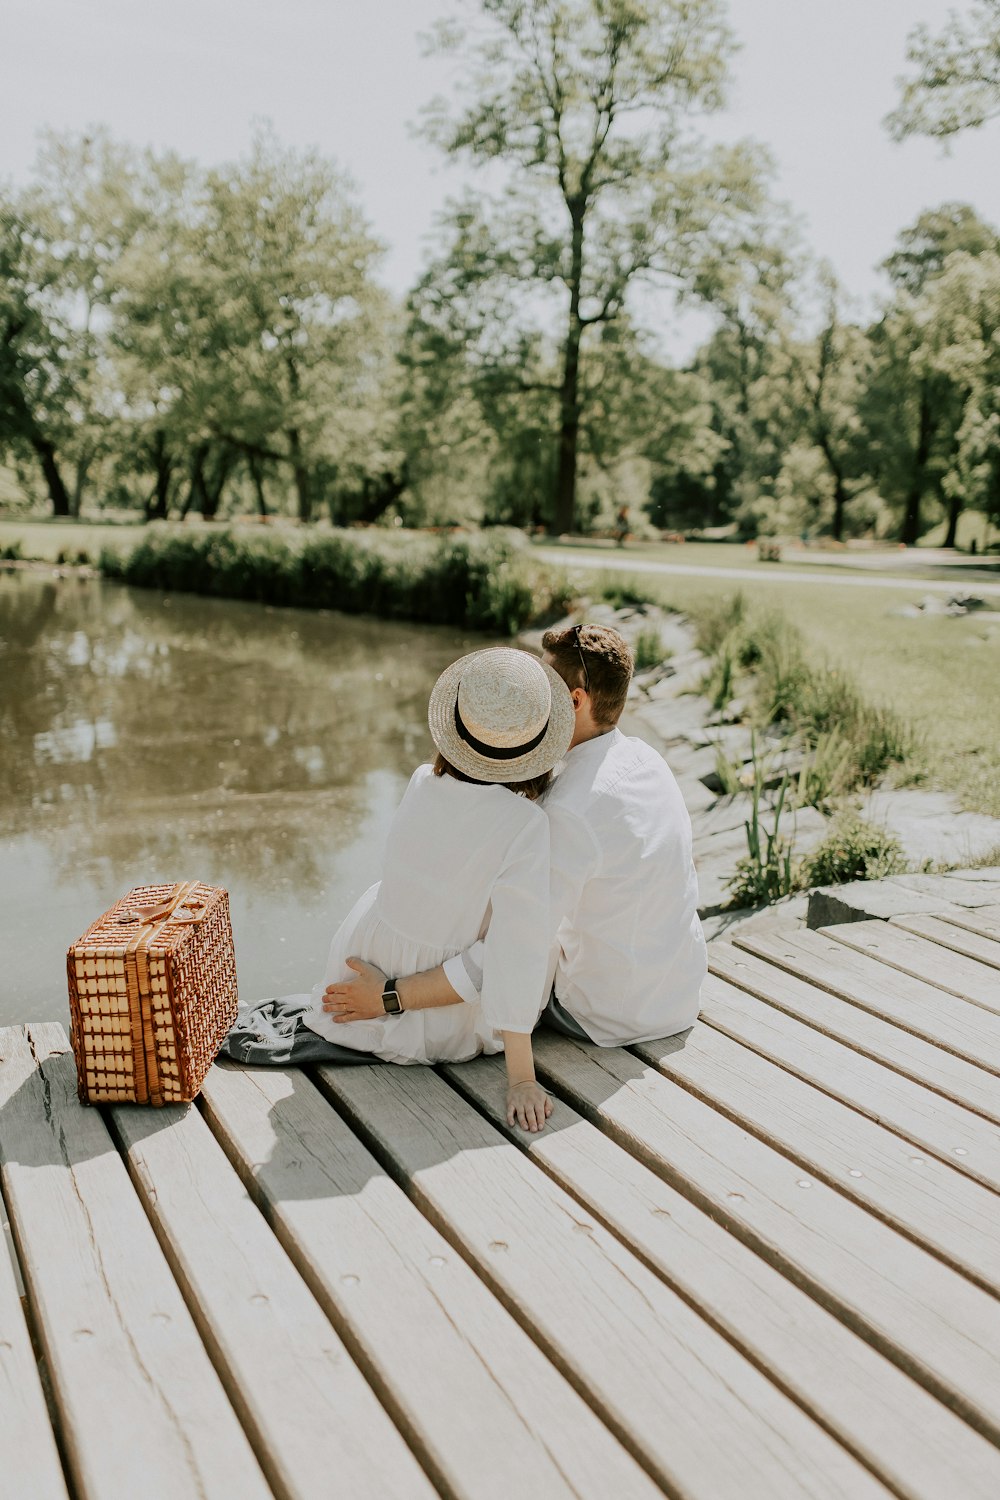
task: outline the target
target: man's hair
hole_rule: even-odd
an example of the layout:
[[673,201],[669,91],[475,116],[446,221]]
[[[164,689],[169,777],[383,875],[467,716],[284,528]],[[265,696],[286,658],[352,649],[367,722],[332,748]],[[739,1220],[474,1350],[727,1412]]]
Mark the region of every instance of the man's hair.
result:
[[589,688],[592,715],[596,724],[605,728],[614,727],[623,712],[634,665],[631,650],[625,639],[615,629],[595,624],[584,624],[557,631],[547,631],[542,638],[543,650],[551,657],[553,665],[569,688]]

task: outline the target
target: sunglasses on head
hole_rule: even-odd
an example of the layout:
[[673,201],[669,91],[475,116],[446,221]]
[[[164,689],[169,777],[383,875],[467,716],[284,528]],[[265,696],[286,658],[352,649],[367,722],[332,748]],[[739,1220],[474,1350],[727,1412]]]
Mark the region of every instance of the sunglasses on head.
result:
[[590,688],[589,673],[584,656],[581,641],[581,632],[583,627],[580,623],[572,626],[575,643],[584,675],[585,683],[585,689],[589,694]]

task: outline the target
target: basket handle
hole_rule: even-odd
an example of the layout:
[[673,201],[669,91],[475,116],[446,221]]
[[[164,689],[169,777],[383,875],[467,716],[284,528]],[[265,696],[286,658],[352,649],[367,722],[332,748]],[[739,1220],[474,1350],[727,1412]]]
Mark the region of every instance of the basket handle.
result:
[[201,921],[207,913],[207,905],[201,898],[192,897],[190,885],[180,885],[171,896],[160,902],[150,905],[136,905],[130,908],[130,917],[144,925],[153,923],[169,917],[176,922],[191,924]]

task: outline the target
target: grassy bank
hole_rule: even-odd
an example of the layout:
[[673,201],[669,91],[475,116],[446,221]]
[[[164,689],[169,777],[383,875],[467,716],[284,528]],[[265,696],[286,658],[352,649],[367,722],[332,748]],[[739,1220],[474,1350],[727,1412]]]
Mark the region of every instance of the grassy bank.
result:
[[765,579],[730,585],[721,580],[631,573],[616,575],[611,570],[605,575],[579,574],[581,585],[617,584],[642,590],[657,601],[701,619],[717,612],[739,591],[750,608],[781,612],[800,632],[808,662],[817,668],[828,664],[854,685],[867,704],[891,710],[912,729],[929,782],[955,792],[966,808],[1000,817],[1000,645],[1000,611],[986,610],[958,618],[931,614],[910,619],[897,613],[903,605],[921,598],[920,582],[915,581],[912,595],[894,588],[839,586],[834,580],[820,584],[786,584],[776,591]]
[[444,624],[501,635],[512,635],[537,615],[563,608],[568,598],[565,581],[557,571],[542,566],[516,537],[498,531],[436,538],[427,534],[377,531],[331,531],[257,535],[228,530],[169,531],[153,530],[131,551],[108,546],[99,557],[104,575],[137,587],[171,590],[301,608],[325,608],[425,623]]

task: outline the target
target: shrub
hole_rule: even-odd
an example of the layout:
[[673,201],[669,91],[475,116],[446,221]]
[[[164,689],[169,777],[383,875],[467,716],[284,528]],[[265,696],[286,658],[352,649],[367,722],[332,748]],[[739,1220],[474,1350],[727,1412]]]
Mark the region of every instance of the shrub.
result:
[[395,532],[329,532],[300,538],[246,537],[225,531],[202,534],[155,532],[127,555],[105,548],[99,562],[104,575],[135,586],[251,600],[276,605],[331,609],[456,626],[504,635],[514,634],[539,612],[563,607],[570,591],[564,575],[541,564],[503,532],[491,532],[445,538]]
[[14,541],[0,547],[0,561],[22,561],[24,556],[22,544],[19,538]]
[[664,647],[660,633],[656,628],[650,628],[639,632],[634,644],[633,652],[635,668],[640,671],[657,667],[671,654],[668,648]]
[[898,840],[885,829],[867,821],[854,812],[845,812],[835,819],[825,839],[803,862],[803,878],[809,886],[831,885],[859,880],[876,880],[906,871],[906,861]]

